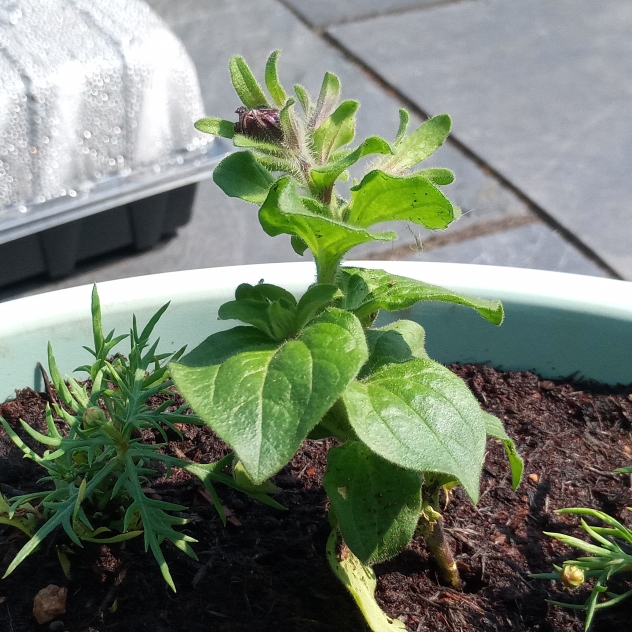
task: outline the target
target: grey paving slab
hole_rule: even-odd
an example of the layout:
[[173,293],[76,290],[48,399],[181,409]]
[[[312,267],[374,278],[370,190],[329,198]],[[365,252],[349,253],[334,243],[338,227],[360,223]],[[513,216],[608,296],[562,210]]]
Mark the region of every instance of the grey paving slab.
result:
[[557,234],[545,224],[540,223],[477,238],[427,251],[417,252],[411,247],[411,253],[400,259],[427,261],[465,263],[519,267],[563,272],[602,277],[607,276],[605,272]]
[[[149,0],[153,6],[185,44],[198,70],[207,114],[233,119],[235,109],[239,103],[230,86],[227,65],[231,54],[242,54],[251,62],[256,72],[261,73],[268,53],[276,47],[284,50],[280,63],[281,76],[288,89],[294,83],[302,83],[313,93],[317,93],[324,71],[330,70],[338,74],[343,81],[343,95],[357,97],[362,103],[358,117],[358,138],[377,133],[392,139],[398,127],[398,102],[353,65],[342,55],[303,25],[290,11],[272,0],[243,0],[239,3],[227,0],[179,0]],[[177,237],[156,249],[145,253],[107,259],[81,268],[75,275],[60,282],[37,281],[0,291],[0,300],[26,293],[34,293],[81,284],[164,271],[249,263],[300,260],[290,248],[288,237],[282,236],[273,239],[264,235],[258,223],[254,205],[227,198],[209,181],[200,185],[191,223],[180,231]],[[445,145],[432,157],[427,166],[446,166],[457,172],[457,181],[445,190],[453,201],[464,209],[464,217],[457,225],[473,224],[529,214],[528,207],[454,148]],[[410,240],[410,233],[405,226],[399,226],[403,238]],[[352,255],[371,254],[370,248]]]
[[535,201],[625,278],[632,279],[632,125],[632,3],[628,0],[492,0],[484,1],[466,1],[331,28],[328,32],[430,114],[448,111],[454,118],[456,137]]
[[404,10],[429,5],[436,4],[438,0],[315,0],[284,0],[286,4],[294,8],[305,19],[314,26],[322,26],[362,19],[394,11]]
[[[257,75],[261,76],[268,53],[276,47],[283,50],[279,65],[281,78],[287,89],[297,82],[303,85],[316,97],[324,71],[330,70],[341,77],[344,98],[356,98],[362,103],[358,115],[357,137],[362,138],[375,133],[391,139],[397,131],[399,103],[348,61],[341,54],[315,35],[280,4],[264,0],[252,0],[241,3],[238,9],[233,1],[221,0],[210,3],[194,0],[176,4],[168,0],[149,0],[152,5],[182,40],[195,63],[200,77],[207,114],[235,119],[234,110],[239,104],[229,83],[227,64],[231,54],[241,54],[248,60]],[[442,166],[452,169],[457,175],[456,183],[446,188],[446,194],[465,211],[459,225],[489,221],[508,216],[529,214],[528,206],[453,147],[445,146],[427,161],[427,167]],[[399,225],[396,230],[408,239],[411,235],[406,227]],[[358,249],[357,256],[371,252],[375,245]],[[410,125],[419,125],[421,120],[414,117]],[[238,34],[232,27],[239,20]],[[355,3],[340,3],[355,6]]]

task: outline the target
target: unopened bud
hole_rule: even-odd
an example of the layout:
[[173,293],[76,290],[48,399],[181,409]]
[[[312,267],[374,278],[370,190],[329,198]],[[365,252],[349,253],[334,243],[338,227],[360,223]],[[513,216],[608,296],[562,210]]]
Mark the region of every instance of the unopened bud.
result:
[[96,407],[90,407],[86,409],[83,415],[83,422],[86,427],[94,427],[108,422],[104,413],[100,408]]
[[585,581],[584,571],[580,568],[574,565],[566,565],[561,572],[561,580],[564,586],[571,589],[577,588]]
[[234,126],[234,132],[262,140],[268,140],[274,142],[278,142],[284,138],[279,116],[279,110],[265,106],[257,106],[249,110],[244,107],[240,107],[235,111],[239,116],[239,120]]

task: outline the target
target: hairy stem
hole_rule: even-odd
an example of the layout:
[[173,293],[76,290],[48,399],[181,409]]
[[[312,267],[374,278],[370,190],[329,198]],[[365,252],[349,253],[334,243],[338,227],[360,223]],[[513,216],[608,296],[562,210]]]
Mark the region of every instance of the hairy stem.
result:
[[340,263],[343,257],[320,256],[322,257],[315,257],[316,261],[317,275],[317,284],[334,284],[339,271]]
[[441,580],[457,591],[462,591],[462,583],[452,551],[445,537],[443,518],[438,510],[438,489],[433,486],[428,490],[424,490],[424,503],[414,535],[423,537],[438,566]]

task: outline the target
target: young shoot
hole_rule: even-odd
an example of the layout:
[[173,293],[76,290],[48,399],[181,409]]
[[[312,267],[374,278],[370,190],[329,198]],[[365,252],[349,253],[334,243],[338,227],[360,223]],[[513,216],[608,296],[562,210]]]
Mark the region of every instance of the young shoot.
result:
[[[178,516],[187,507],[154,499],[145,494],[147,477],[157,473],[152,464],[164,464],[168,477],[172,467],[179,467],[198,477],[205,485],[223,521],[224,513],[212,483],[219,482],[241,488],[233,479],[221,471],[233,461],[233,454],[214,464],[198,464],[164,454],[159,450],[164,444],[146,444],[141,439],[142,430],[154,430],[167,443],[166,428],[181,436],[176,424],[201,424],[199,418],[188,413],[188,405],[169,412],[173,404],[167,363],[179,360],[185,349],[161,355],[157,351],[159,340],[149,343],[153,330],[168,304],[159,309],[140,332],[135,317],[130,334],[114,337],[114,330],[104,336],[99,296],[95,285],[92,294],[92,320],[94,349],[87,349],[95,361],[78,369],[87,373],[91,381],[82,384],[69,376],[65,382],[59,371],[50,343],[48,357],[50,375],[57,394],[57,401],[46,407],[47,434],[39,433],[22,420],[22,430],[46,448],[42,455],[29,447],[1,416],[0,422],[9,436],[22,452],[46,471],[44,479],[53,488],[4,500],[0,495],[0,523],[13,525],[30,537],[7,568],[5,578],[60,525],[73,543],[81,548],[84,542],[108,544],[143,536],[145,549],[152,552],[168,585],[176,591],[162,550],[165,539],[190,556],[197,559],[190,545],[196,540],[173,528],[186,524],[187,520]],[[111,357],[112,350],[127,337],[130,343],[129,355]],[[147,401],[157,393],[169,397],[158,408],[150,409]],[[263,493],[254,492],[254,496],[279,507]]]

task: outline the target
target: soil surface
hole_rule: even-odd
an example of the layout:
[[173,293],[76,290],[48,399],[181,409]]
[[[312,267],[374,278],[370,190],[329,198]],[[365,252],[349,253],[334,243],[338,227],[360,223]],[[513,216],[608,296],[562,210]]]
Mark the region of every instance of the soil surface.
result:
[[[152,555],[143,553],[142,537],[108,547],[87,544],[83,552],[72,546],[63,532],[54,534],[10,576],[0,582],[0,630],[8,632],[197,632],[363,632],[367,629],[353,602],[330,570],[323,551],[330,529],[326,514],[326,496],[321,486],[329,440],[309,441],[273,481],[283,490],[275,497],[288,511],[273,509],[225,487],[217,486],[228,520],[225,528],[197,481],[177,471],[171,479],[151,481],[152,496],[190,507],[183,515],[192,521],[181,529],[199,541],[194,546],[200,561],[191,560],[168,543],[162,546],[179,592],[175,594],[165,585]],[[446,499],[445,522],[466,588],[461,594],[440,585],[422,541],[415,540],[401,555],[376,567],[378,582],[377,599],[388,614],[403,621],[411,632],[581,632],[584,614],[547,605],[546,598],[583,604],[590,591],[584,587],[570,593],[549,581],[530,579],[529,573],[544,572],[578,553],[541,533],[554,530],[583,537],[576,517],[555,515],[554,509],[575,506],[599,508],[632,527],[630,476],[611,473],[615,468],[632,464],[632,388],[623,389],[555,383],[526,372],[499,373],[491,368],[467,365],[450,367],[465,379],[485,409],[501,418],[525,460],[525,477],[517,492],[511,490],[509,470],[501,444],[490,439],[482,477],[480,502],[474,508],[459,488]],[[42,470],[22,457],[0,430],[0,481],[5,497],[34,490]],[[228,451],[208,429],[185,426],[183,442],[175,435],[166,450],[174,455],[212,463]],[[35,594],[50,583],[68,588],[67,612],[50,623],[38,626],[31,614]],[[46,397],[24,389],[14,402],[0,405],[0,412],[14,427],[20,417],[41,430]],[[632,628],[632,598],[617,607],[598,612],[592,632],[630,632]],[[0,573],[26,541],[18,531],[0,524]],[[62,549],[71,561],[71,579],[66,579],[56,555]],[[632,588],[632,576],[610,584],[610,588],[619,593]]]

